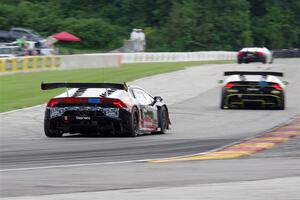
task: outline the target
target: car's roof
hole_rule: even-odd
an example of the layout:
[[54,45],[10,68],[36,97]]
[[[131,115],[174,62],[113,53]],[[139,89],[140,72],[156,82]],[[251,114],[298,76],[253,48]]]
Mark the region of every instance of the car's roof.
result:
[[241,50],[242,51],[252,52],[263,51],[268,51],[268,49],[264,47],[246,47]]

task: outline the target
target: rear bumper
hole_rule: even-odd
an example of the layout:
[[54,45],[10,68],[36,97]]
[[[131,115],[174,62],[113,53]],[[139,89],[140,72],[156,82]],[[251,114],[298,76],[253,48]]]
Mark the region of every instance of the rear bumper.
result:
[[51,124],[55,124],[56,129],[60,130],[63,132],[68,132],[72,133],[81,132],[99,132],[116,130],[117,131],[121,131],[122,124],[122,120],[121,119],[117,119],[106,117],[87,117],[69,116],[65,116],[63,117],[59,117],[51,119],[50,122]]
[[227,94],[225,97],[225,106],[232,107],[246,107],[252,105],[252,106],[271,107],[275,107],[284,105],[284,101],[283,94],[279,95],[267,94]]
[[265,56],[244,56],[242,57],[238,57],[238,62],[243,62],[241,63],[250,62],[265,62],[266,60]]
[[65,114],[55,117],[50,118],[50,111],[46,109],[45,118],[45,123],[48,123],[50,129],[58,130],[64,133],[98,133],[109,132],[111,131],[117,133],[123,131],[125,125],[127,125],[129,120],[131,116],[130,112],[124,110],[120,110],[119,117],[111,117],[103,115],[104,116],[94,116],[86,115],[82,116],[78,115],[71,115]]

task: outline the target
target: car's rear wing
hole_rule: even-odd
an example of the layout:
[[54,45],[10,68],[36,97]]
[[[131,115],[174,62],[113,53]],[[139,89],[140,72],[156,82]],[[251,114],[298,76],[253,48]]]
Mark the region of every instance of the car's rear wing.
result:
[[224,71],[224,76],[237,75],[257,75],[268,76],[266,75],[278,76],[282,77],[285,75],[281,72],[277,72],[261,71],[226,71],[225,73]]
[[128,87],[126,83],[122,84],[114,83],[43,83],[42,81],[41,85],[41,89],[43,90],[47,90],[61,88],[109,88],[113,89],[126,90],[127,92]]

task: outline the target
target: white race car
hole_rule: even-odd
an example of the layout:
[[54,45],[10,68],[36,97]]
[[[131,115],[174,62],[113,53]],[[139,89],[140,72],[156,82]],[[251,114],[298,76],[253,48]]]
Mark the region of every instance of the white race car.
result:
[[269,63],[273,63],[274,59],[273,57],[273,53],[271,51],[264,47],[246,47],[248,48],[244,48],[238,52],[237,57],[237,61],[239,64],[243,63],[256,62]]

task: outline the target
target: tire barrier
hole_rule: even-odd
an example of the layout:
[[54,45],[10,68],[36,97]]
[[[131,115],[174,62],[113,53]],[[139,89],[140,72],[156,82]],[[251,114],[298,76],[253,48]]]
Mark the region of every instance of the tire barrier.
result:
[[7,72],[12,72],[27,71],[40,69],[44,69],[59,68],[61,65],[61,57],[57,56],[32,56],[28,57],[22,57],[4,58],[0,58],[0,73]]
[[273,56],[276,58],[294,58],[298,57],[299,59],[300,55],[300,49],[280,49],[278,50],[273,50]]

